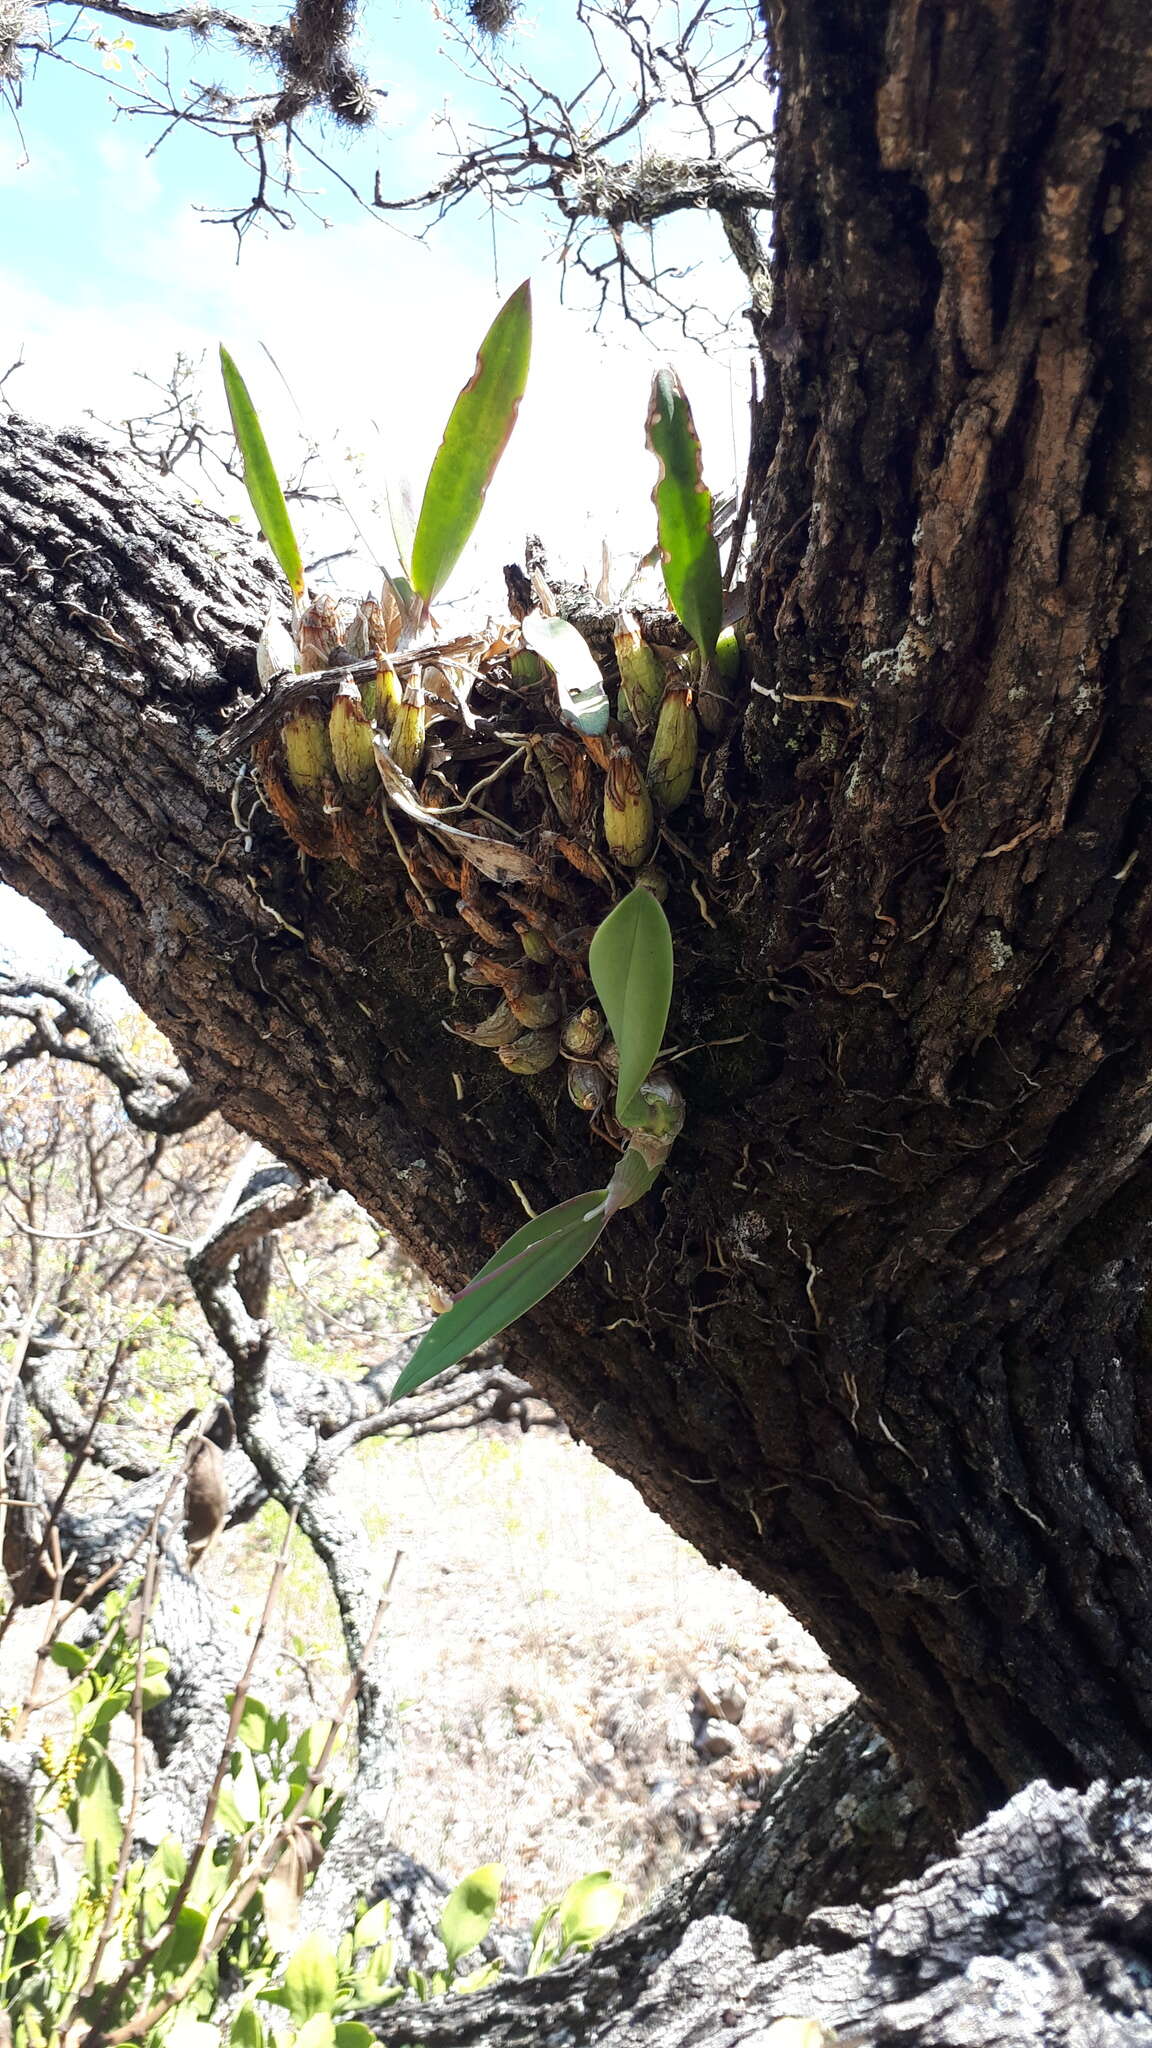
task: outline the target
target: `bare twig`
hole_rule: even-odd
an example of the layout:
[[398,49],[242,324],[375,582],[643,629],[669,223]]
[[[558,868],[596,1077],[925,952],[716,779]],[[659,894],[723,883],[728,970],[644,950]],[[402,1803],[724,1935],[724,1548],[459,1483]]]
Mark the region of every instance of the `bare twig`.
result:
[[24,1703],[14,1732],[17,1737],[23,1730],[29,1715],[34,1709],[42,1676],[51,1647],[74,1614],[91,1603],[104,1588],[124,1572],[143,1546],[151,1540],[153,1528],[157,1528],[184,1476],[183,1469],[178,1467],[148,1523],[121,1558],[116,1558],[101,1572],[85,1583],[63,1612],[59,1612],[67,1566],[60,1553],[58,1531],[52,1530],[49,1546],[52,1552],[54,1584],[47,1628],[37,1652],[37,1663],[28,1697]]
[[16,375],[25,365],[25,358],[22,347],[15,358],[4,372],[0,374],[0,402],[11,409],[12,402],[8,395],[6,387],[10,379]]
[[215,1104],[208,1092],[189,1082],[181,1068],[159,1065],[146,1069],[125,1051],[113,1026],[91,997],[95,970],[88,968],[65,981],[21,975],[12,969],[0,969],[0,1015],[28,1021],[32,1028],[24,1039],[0,1051],[0,1071],[46,1055],[92,1068],[104,1074],[120,1095],[127,1116],[142,1130],[159,1134],[178,1134],[190,1129],[209,1115]]
[[41,1543],[41,1550],[48,1541],[53,1530],[58,1527],[61,1514],[72,1487],[87,1461],[121,1368],[123,1353],[123,1344],[118,1342],[84,1439],[71,1459],[62,1484],[51,1509],[48,1522]]
[[[354,62],[351,52],[356,23],[356,0],[300,0],[280,21],[264,22],[224,7],[191,5],[153,11],[126,0],[85,0],[66,6],[45,0],[0,48],[0,81],[14,110],[24,62],[57,63],[99,82],[113,95],[119,111],[148,119],[159,125],[158,145],[179,128],[190,127],[230,143],[239,162],[257,177],[256,191],[246,206],[222,216],[240,233],[260,216],[291,228],[294,205],[310,210],[296,179],[292,144],[297,126],[311,116],[334,120],[346,132],[372,125],[380,92]],[[154,70],[145,59],[145,46],[101,32],[104,22],[184,41],[191,51],[223,38],[258,71],[271,67],[274,89],[242,93],[183,74],[175,83],[167,60]],[[93,50],[105,58],[101,67],[88,60]],[[274,205],[270,190],[286,203]]]
[[[12,1357],[0,1396],[0,1559],[5,1555],[4,1545],[9,1501],[8,1485],[7,1430],[13,1391],[19,1379],[42,1303],[38,1295],[32,1301],[16,1336]],[[9,1616],[15,1609],[15,1601],[0,1622],[0,1642],[3,1638]]]
[[754,7],[745,0],[711,0],[691,13],[660,3],[643,13],[626,0],[577,0],[576,20],[585,37],[586,67],[571,83],[572,59],[562,88],[555,90],[463,22],[449,18],[445,29],[455,39],[458,66],[471,83],[488,89],[499,111],[495,120],[461,132],[445,117],[449,164],[442,177],[416,196],[387,197],[378,173],[373,203],[383,210],[423,210],[434,223],[468,199],[479,197],[496,216],[524,198],[546,201],[562,220],[559,257],[568,275],[580,271],[594,287],[596,324],[610,306],[640,328],[671,313],[687,334],[713,335],[724,325],[702,304],[684,305],[684,269],[658,261],[652,230],[677,213],[715,213],[758,304],[763,304],[768,267],[756,224],[772,205],[769,94],[759,75],[764,44]]

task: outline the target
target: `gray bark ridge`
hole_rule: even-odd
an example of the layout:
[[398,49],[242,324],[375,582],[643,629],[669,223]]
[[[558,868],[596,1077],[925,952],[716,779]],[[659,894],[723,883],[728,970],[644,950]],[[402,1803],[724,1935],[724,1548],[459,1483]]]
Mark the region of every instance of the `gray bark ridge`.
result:
[[871,1912],[859,1907],[819,1911],[808,1920],[805,1942],[771,1961],[761,1962],[746,1924],[722,1913],[690,1922],[669,1954],[652,1953],[648,1973],[628,1974],[628,1935],[602,1945],[584,1962],[472,1999],[391,2010],[376,2021],[378,2038],[390,2048],[475,2048],[707,2048],[786,2048],[770,2029],[783,2018],[811,2019],[854,2048],[1143,2048],[1152,2042],[1152,1783],[1140,1780],[1079,1795],[1036,1781],[961,1841],[954,1855],[889,1893]]

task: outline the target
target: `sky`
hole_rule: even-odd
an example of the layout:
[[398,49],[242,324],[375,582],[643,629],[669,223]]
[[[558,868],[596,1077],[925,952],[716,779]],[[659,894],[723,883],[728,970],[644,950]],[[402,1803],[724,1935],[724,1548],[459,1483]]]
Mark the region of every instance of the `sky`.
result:
[[[60,426],[90,415],[110,423],[146,408],[141,372],[164,379],[178,353],[205,360],[206,415],[223,417],[215,370],[216,344],[225,340],[245,374],[282,469],[290,465],[299,415],[326,455],[378,561],[394,559],[380,486],[410,478],[417,502],[446,417],[496,308],[524,276],[531,276],[536,319],[532,369],[519,422],[453,586],[485,612],[500,605],[499,563],[519,556],[526,531],[540,532],[556,566],[598,577],[603,542],[622,572],[652,543],[654,463],[644,444],[644,416],[654,369],[673,361],[693,403],[711,486],[722,490],[741,474],[746,437],[749,343],[740,278],[713,221],[683,214],[660,232],[663,259],[693,269],[688,291],[729,324],[729,337],[704,349],[684,343],[670,322],[650,340],[615,316],[591,333],[588,300],[571,281],[565,306],[552,220],[523,206],[495,221],[479,203],[459,210],[421,239],[414,216],[368,214],[313,165],[314,205],[330,224],[302,217],[293,230],[249,234],[239,254],[232,230],[206,222],[205,212],[242,201],[251,182],[226,145],[181,127],[149,157],[156,130],[138,117],[113,116],[112,93],[139,57],[152,62],[148,35],[130,30],[136,50],[80,51],[96,77],[45,60],[27,81],[18,125],[0,109],[0,372],[23,355],[6,395],[20,411]],[[426,0],[368,1],[359,56],[372,80],[387,87],[378,128],[346,154],[339,139],[325,138],[335,167],[369,188],[376,167],[389,194],[418,191],[439,177],[449,138],[443,119],[495,118],[495,106],[460,74],[438,10]],[[528,3],[500,50],[565,88],[587,66],[568,0]],[[0,944],[39,955],[52,940],[7,891],[0,903]],[[229,56],[211,47],[193,57],[199,79],[235,77]],[[330,547],[361,546],[338,515],[321,540]],[[162,58],[184,54],[173,38],[151,37]],[[287,397],[263,350],[271,350],[293,397]],[[107,18],[99,26],[109,41],[119,29]]]

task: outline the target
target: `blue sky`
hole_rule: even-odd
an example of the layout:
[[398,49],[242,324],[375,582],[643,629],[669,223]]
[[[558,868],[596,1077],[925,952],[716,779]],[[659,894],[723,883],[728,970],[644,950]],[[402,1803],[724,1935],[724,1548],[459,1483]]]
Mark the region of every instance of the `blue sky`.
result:
[[[22,350],[26,362],[7,390],[21,410],[59,425],[90,412],[111,422],[142,407],[138,370],[165,376],[177,352],[209,356],[205,391],[219,410],[213,361],[217,340],[226,339],[248,377],[274,447],[287,455],[296,432],[293,414],[262,354],[261,342],[273,349],[309,427],[332,460],[380,558],[390,556],[389,537],[367,508],[381,480],[411,476],[417,496],[449,408],[499,301],[527,274],[533,279],[537,331],[528,395],[471,553],[461,562],[457,585],[498,607],[497,565],[519,552],[526,530],[538,531],[568,570],[599,573],[601,541],[624,563],[651,544],[653,463],[644,446],[644,413],[654,367],[673,359],[692,398],[714,488],[740,473],[746,436],[748,345],[741,284],[714,223],[688,215],[660,231],[665,260],[697,265],[692,292],[732,323],[730,344],[703,351],[680,342],[669,325],[652,343],[614,319],[594,336],[578,289],[563,307],[551,220],[522,206],[495,224],[479,205],[462,208],[419,241],[415,217],[367,215],[317,171],[317,206],[332,226],[301,220],[292,233],[251,234],[238,261],[231,230],[206,224],[197,206],[235,206],[251,183],[225,143],[178,129],[150,159],[151,123],[110,113],[111,60],[131,69],[129,53],[88,51],[95,79],[44,61],[26,86],[21,138],[0,113],[0,371]],[[377,164],[388,192],[417,191],[436,178],[448,138],[437,117],[496,116],[446,53],[443,23],[427,0],[380,6],[368,1],[359,56],[372,81],[387,86],[379,128],[351,146],[325,138],[334,163],[368,189]],[[588,66],[566,0],[526,9],[502,48],[566,89]],[[182,41],[127,29],[144,61],[188,61]],[[224,50],[194,52],[193,75],[229,83],[240,74]],[[365,488],[358,498],[344,456],[358,455]],[[99,30],[112,40],[119,25],[104,19]]]

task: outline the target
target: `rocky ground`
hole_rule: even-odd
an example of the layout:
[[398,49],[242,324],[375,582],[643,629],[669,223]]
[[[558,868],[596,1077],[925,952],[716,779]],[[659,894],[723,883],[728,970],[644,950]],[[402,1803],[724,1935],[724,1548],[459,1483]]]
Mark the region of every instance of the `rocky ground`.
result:
[[[576,1875],[607,1867],[628,1886],[630,1913],[701,1849],[851,1694],[787,1611],[725,1571],[713,1570],[647,1510],[634,1490],[561,1432],[488,1430],[374,1447],[363,1458],[356,1483],[384,1574],[402,1551],[391,1615],[395,1681],[406,1737],[406,1774],[392,1829],[401,1846],[453,1880],[481,1862],[506,1865],[508,1919],[531,1918]],[[311,1560],[301,1553],[286,1594],[276,1665],[263,1680],[270,1691],[311,1685],[317,1706],[328,1705],[339,1682],[322,1582]],[[230,1537],[217,1564],[222,1589],[236,1602],[249,1602],[279,1533],[272,1516],[259,1529]]]

